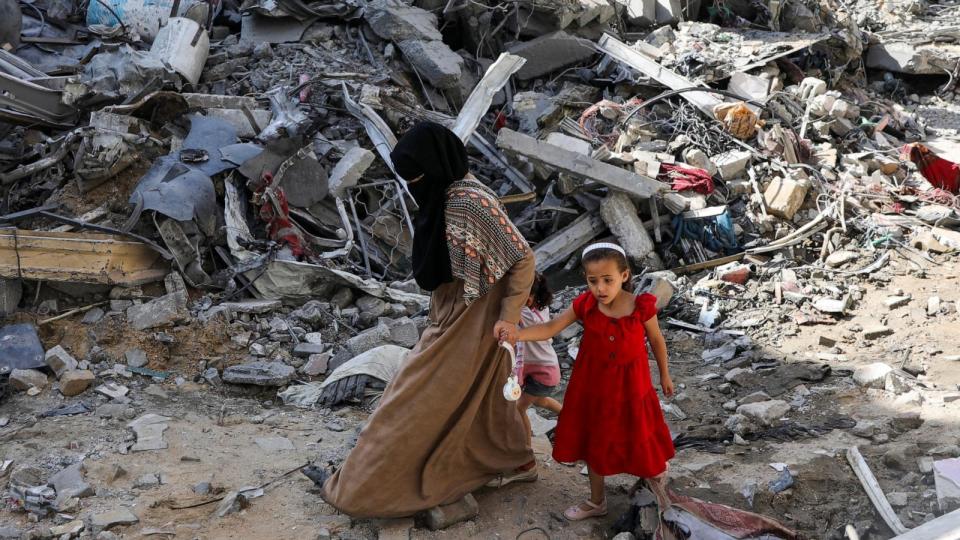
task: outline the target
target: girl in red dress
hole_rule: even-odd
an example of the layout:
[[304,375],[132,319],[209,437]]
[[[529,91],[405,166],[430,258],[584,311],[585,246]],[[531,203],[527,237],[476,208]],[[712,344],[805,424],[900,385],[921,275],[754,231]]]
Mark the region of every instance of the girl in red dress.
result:
[[558,462],[585,461],[588,467],[591,495],[589,499],[566,510],[564,514],[571,521],[607,514],[604,486],[604,476],[626,473],[656,482],[665,481],[668,460],[675,456],[672,439],[662,413],[658,396],[652,385],[646,345],[650,343],[660,374],[660,384],[665,396],[673,396],[674,388],[669,372],[666,345],[656,317],[656,298],[649,294],[636,295],[630,292],[630,271],[623,249],[616,244],[598,243],[587,247],[582,254],[582,264],[589,290],[574,300],[573,305],[547,323],[520,329],[517,334],[500,338],[524,341],[539,341],[551,338],[578,320],[583,324],[584,332],[556,430],[553,457]]

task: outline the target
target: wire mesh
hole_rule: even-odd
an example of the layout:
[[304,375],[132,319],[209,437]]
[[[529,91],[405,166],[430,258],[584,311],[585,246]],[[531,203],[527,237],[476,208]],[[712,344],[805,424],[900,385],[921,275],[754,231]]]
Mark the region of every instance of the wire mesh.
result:
[[412,221],[403,195],[404,191],[396,180],[390,179],[362,184],[348,189],[346,195],[350,216],[353,222],[362,267],[368,277],[380,280],[404,280],[412,277],[412,266],[410,258],[412,250]]

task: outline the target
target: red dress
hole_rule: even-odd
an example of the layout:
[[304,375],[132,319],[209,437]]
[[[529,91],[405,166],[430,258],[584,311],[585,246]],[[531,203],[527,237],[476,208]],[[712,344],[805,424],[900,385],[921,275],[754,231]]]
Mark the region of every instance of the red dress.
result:
[[666,463],[675,453],[670,433],[664,419],[657,394],[652,385],[643,322],[656,315],[656,298],[649,294],[637,295],[633,313],[616,320],[602,313],[594,296],[588,292],[575,299],[573,308],[584,329],[579,351],[565,396],[555,435],[553,458],[559,462],[585,461],[593,472],[605,476],[624,473],[647,478],[658,475],[666,469]]

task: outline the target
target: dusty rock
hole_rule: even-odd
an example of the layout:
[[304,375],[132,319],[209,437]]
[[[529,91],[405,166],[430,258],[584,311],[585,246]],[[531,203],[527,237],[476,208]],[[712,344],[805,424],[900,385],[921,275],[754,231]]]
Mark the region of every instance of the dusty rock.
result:
[[299,357],[309,357],[313,355],[318,355],[324,353],[324,347],[322,344],[318,344],[307,342],[301,342],[293,349],[293,355]]
[[168,326],[187,320],[188,315],[183,308],[181,297],[177,294],[168,294],[143,304],[130,306],[125,312],[132,327],[137,330],[144,330]]
[[416,39],[436,41],[442,40],[442,36],[438,30],[438,24],[437,17],[428,11],[408,5],[399,0],[376,0],[367,4],[365,10],[365,17],[371,28],[380,38],[397,42],[410,39]]
[[94,373],[88,370],[73,370],[65,373],[61,376],[59,384],[61,393],[65,396],[73,396],[78,395],[86,390],[96,379]]
[[860,386],[868,388],[884,388],[886,379],[893,371],[892,367],[887,364],[880,362],[858,367],[854,372],[853,377],[854,381]]
[[67,467],[52,476],[48,480],[48,485],[53,486],[57,493],[58,500],[65,500],[72,497],[82,498],[93,496],[95,492],[92,486],[85,481],[81,462]]
[[15,390],[25,391],[34,388],[42,389],[47,385],[48,381],[47,376],[43,373],[37,370],[29,369],[24,370],[16,369],[10,373],[9,380],[10,387]]
[[147,365],[149,361],[146,352],[139,348],[128,350],[124,353],[127,364],[132,367],[143,367]]
[[895,309],[903,306],[908,304],[911,300],[911,296],[891,296],[885,299],[884,304],[888,309]]
[[923,424],[923,420],[921,417],[919,412],[903,412],[905,413],[900,413],[894,416],[891,421],[893,428],[899,431],[907,431],[919,428]]
[[829,255],[825,261],[828,266],[832,268],[836,268],[856,260],[861,256],[856,252],[844,250],[840,250]]
[[940,313],[941,307],[941,298],[937,296],[933,296],[928,299],[927,306],[927,315],[931,317],[935,316]]
[[329,361],[331,356],[329,352],[321,354],[311,355],[306,363],[299,370],[304,374],[313,377],[324,374],[327,372]]
[[437,506],[426,511],[425,520],[429,529],[434,531],[444,529],[461,522],[469,520],[479,515],[479,506],[472,494],[468,494],[462,499],[449,505]]
[[764,392],[760,391],[759,392],[755,392],[746,396],[739,401],[740,405],[767,401],[771,401],[771,397]]
[[863,334],[866,339],[877,339],[884,336],[889,335],[893,333],[892,329],[883,325],[872,325],[864,328]]
[[870,439],[878,432],[878,427],[876,422],[865,420],[859,420],[851,430],[851,433],[859,437]]
[[90,520],[93,529],[98,531],[111,528],[118,525],[132,525],[139,521],[138,517],[129,509],[124,507],[119,508],[108,512],[93,515]]
[[149,473],[141,476],[134,482],[134,487],[137,489],[148,489],[160,486],[160,478],[155,474]]
[[83,530],[85,525],[82,520],[75,520],[62,525],[53,527],[50,528],[50,534],[56,537],[64,535],[70,536],[73,535],[78,534]]
[[225,382],[233,384],[248,384],[260,386],[282,386],[289,383],[295,375],[295,369],[279,362],[253,362],[225,368],[222,377]]
[[391,337],[390,340],[393,344],[407,348],[412,348],[419,342],[420,336],[419,331],[415,322],[408,318],[404,317],[395,321],[388,325]]
[[776,425],[782,417],[790,411],[791,407],[787,402],[780,400],[772,400],[745,404],[738,407],[737,412],[749,418],[760,422],[765,425]]
[[898,508],[907,506],[910,498],[911,494],[903,492],[892,492],[887,494],[887,498],[892,507]]
[[346,342],[346,346],[350,353],[355,356],[390,342],[392,336],[389,327],[383,324],[378,325],[351,338]]
[[44,358],[45,362],[54,372],[58,378],[64,373],[68,371],[77,369],[78,363],[76,359],[71,355],[61,346],[57,346],[47,351]]
[[901,444],[895,446],[883,454],[883,463],[889,467],[899,470],[908,471],[913,469],[916,462],[915,458],[919,451],[916,445],[912,444]]

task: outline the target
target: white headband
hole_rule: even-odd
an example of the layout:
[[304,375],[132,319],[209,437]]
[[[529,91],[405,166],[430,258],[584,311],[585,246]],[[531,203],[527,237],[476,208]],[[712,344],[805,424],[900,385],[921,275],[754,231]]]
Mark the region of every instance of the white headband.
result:
[[613,250],[618,252],[626,258],[626,253],[622,247],[616,244],[607,242],[601,242],[592,244],[583,250],[581,257],[582,260],[589,252],[600,249],[608,249]]

